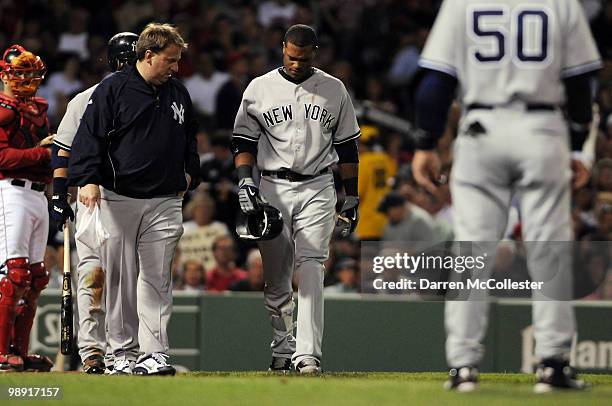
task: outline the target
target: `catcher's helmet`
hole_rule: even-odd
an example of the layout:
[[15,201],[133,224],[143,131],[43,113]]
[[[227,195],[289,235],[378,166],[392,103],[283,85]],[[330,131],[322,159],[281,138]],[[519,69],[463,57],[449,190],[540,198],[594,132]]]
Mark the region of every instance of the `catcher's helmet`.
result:
[[129,32],[122,32],[115,35],[109,40],[107,48],[108,56],[108,63],[111,70],[114,71],[118,70],[123,63],[134,63],[136,59],[136,46],[139,36],[136,34]]
[[260,209],[255,213],[244,215],[240,215],[236,223],[236,232],[240,239],[261,241],[270,240],[276,237],[281,233],[283,226],[283,221],[281,212],[274,207],[266,203],[260,203]]
[[14,95],[21,97],[31,97],[35,95],[38,88],[46,73],[46,68],[40,57],[35,55],[19,45],[13,45],[6,49],[0,62],[1,69]]

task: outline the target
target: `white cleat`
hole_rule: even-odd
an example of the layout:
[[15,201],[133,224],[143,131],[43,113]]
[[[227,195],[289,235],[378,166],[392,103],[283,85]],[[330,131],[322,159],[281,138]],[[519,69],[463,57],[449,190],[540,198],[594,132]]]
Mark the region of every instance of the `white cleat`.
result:
[[138,375],[175,375],[176,369],[167,363],[168,355],[161,353],[152,353],[150,354],[145,354],[139,357],[133,370],[133,374]]

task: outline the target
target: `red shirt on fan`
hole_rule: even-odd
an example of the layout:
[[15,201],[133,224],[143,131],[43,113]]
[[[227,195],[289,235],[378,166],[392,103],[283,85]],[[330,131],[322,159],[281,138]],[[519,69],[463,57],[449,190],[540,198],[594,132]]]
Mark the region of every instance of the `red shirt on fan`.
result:
[[247,279],[247,272],[237,267],[233,267],[230,271],[221,271],[219,267],[215,267],[206,275],[206,291],[227,291],[231,286],[240,281]]
[[52,179],[52,173],[48,148],[36,145],[48,135],[47,101],[39,96],[24,100],[19,99],[0,93],[0,179],[10,178],[25,179],[35,182],[50,183]]

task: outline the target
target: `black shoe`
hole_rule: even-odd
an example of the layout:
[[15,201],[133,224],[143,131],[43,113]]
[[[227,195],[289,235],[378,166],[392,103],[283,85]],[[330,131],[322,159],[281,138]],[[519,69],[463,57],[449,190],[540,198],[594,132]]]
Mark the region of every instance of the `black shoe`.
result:
[[291,362],[291,358],[287,358],[277,357],[273,356],[268,371],[275,372],[287,373],[291,372],[292,367]]
[[305,358],[300,361],[295,367],[297,372],[301,374],[317,374],[321,373],[320,361],[315,358]]
[[103,356],[96,354],[90,356],[83,361],[83,371],[88,374],[104,374],[105,368],[104,360]]
[[458,392],[472,392],[478,388],[478,381],[479,375],[477,367],[467,366],[449,369],[449,379],[444,383],[444,388],[448,390],[455,390]]
[[540,362],[537,367],[535,373],[538,381],[534,387],[534,393],[547,393],[559,389],[568,389],[583,390],[591,387],[582,380],[578,379],[575,369],[570,366],[568,361],[554,358],[548,358]]

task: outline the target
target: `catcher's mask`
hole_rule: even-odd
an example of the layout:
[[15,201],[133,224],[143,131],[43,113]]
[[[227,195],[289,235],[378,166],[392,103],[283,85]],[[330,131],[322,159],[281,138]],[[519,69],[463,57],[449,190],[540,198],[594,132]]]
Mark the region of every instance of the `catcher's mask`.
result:
[[241,239],[259,241],[270,240],[276,237],[281,233],[283,226],[283,221],[281,212],[271,205],[264,203],[260,203],[260,210],[251,214],[240,214],[236,223],[236,232]]
[[43,62],[40,58],[19,45],[14,45],[6,49],[0,62],[1,70],[14,95],[23,98],[28,98],[35,95],[46,73],[46,68]]

